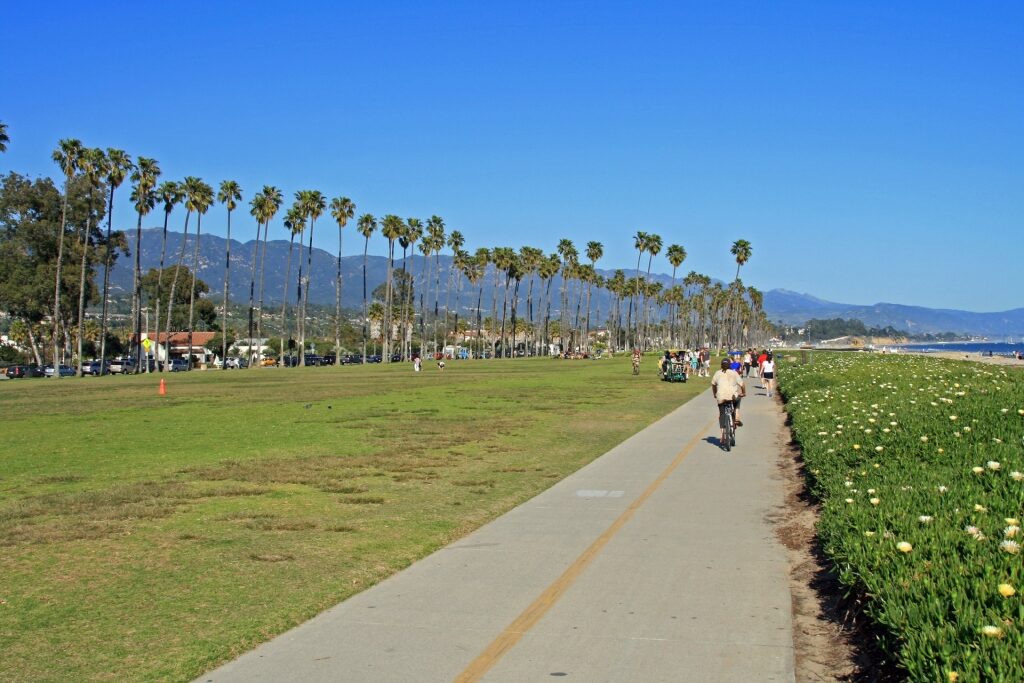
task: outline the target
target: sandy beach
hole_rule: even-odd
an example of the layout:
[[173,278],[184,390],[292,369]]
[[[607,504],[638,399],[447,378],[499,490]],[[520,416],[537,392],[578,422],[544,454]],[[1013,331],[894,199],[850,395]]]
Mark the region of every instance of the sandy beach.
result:
[[910,351],[903,349],[899,353],[915,354],[954,360],[965,360],[990,364],[1024,368],[1024,361],[1004,356],[985,356],[978,352],[971,353],[950,351],[924,352]]

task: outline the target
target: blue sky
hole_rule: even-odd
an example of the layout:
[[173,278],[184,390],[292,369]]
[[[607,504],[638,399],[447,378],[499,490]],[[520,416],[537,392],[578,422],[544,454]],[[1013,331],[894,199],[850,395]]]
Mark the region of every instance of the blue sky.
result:
[[[249,197],[264,184],[350,196],[361,213],[425,217],[436,213],[466,236],[466,247],[535,245],[551,252],[560,238],[604,243],[603,268],[636,266],[632,236],[639,229],[683,245],[690,255],[682,267],[729,281],[736,271],[728,246],[740,237],[753,243],[753,257],[740,274],[747,285],[805,291],[829,300],[859,304],[890,302],[987,312],[1024,306],[1021,257],[1024,235],[1024,4],[1016,2],[676,2],[656,3],[552,2],[452,3],[231,2],[12,3],[5,7],[0,56],[0,116],[12,139],[0,171],[56,175],[49,153],[63,136],[158,159],[167,178],[236,179]],[[317,246],[335,251],[338,232],[325,221],[318,225]],[[120,227],[135,226],[125,189],[114,219]],[[223,234],[223,207],[216,206],[204,222],[204,231]],[[251,240],[256,228],[248,218],[233,221],[234,236]],[[360,239],[350,230],[345,252],[357,253]],[[370,252],[385,254],[385,240],[375,237]],[[653,269],[671,272],[662,254]],[[270,237],[286,237],[278,220]]]

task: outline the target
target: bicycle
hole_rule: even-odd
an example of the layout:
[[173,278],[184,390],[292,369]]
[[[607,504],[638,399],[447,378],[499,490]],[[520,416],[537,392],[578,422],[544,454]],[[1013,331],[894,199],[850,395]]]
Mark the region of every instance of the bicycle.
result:
[[723,434],[721,444],[728,453],[736,444],[734,415],[735,407],[733,401],[727,401],[719,405],[720,418],[719,421]]

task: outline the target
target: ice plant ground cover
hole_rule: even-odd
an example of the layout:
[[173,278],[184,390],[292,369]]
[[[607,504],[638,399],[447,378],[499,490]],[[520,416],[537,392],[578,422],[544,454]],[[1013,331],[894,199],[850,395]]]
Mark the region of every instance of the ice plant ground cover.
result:
[[818,534],[844,586],[864,597],[866,614],[880,626],[886,650],[913,681],[1024,681],[1024,558],[1020,520],[1024,517],[1024,376],[1019,370],[934,358],[844,353],[815,353],[805,365],[792,357],[780,369],[780,386],[807,469],[810,487],[823,504]]

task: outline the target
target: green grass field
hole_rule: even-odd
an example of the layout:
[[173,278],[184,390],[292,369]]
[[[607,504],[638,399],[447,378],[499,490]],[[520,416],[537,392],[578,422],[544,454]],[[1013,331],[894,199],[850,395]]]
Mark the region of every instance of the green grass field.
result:
[[452,362],[442,374],[430,363],[417,376],[408,365],[180,373],[167,376],[168,396],[157,396],[158,376],[0,381],[3,449],[0,477],[0,680],[187,680],[320,612],[528,499],[681,404],[707,386],[705,379],[683,385],[658,382],[653,358],[640,377],[631,377],[628,357],[601,361],[523,360]]

